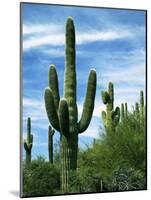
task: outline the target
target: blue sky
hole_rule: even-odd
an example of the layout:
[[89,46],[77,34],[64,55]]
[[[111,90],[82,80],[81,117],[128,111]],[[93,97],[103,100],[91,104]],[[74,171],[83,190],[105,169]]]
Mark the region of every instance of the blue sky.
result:
[[[23,42],[22,65],[23,87],[23,137],[26,137],[26,121],[27,117],[31,117],[32,121],[32,132],[34,136],[33,152],[33,156],[40,155],[44,155],[47,159],[47,141],[48,121],[45,110],[43,96],[45,87],[48,85],[48,69],[50,64],[55,64],[58,75],[60,95],[63,95],[64,57],[65,23],[67,16],[72,16],[75,25],[76,33],[76,59],[77,81],[77,93],[78,115],[80,120],[88,75],[91,68],[95,68],[97,72],[97,87],[95,105],[93,116],[89,127],[79,138],[79,146],[84,147],[92,142],[93,138],[98,138],[99,128],[101,124],[101,112],[105,107],[102,102],[100,94],[101,90],[107,89],[108,83],[110,81],[114,82],[115,100],[115,106],[119,105],[123,102],[127,102],[130,110],[135,102],[139,100],[139,90],[145,90],[145,12],[141,11],[95,8],[73,7],[23,3],[22,6],[22,22]],[[54,143],[59,139],[59,133],[55,132]]]

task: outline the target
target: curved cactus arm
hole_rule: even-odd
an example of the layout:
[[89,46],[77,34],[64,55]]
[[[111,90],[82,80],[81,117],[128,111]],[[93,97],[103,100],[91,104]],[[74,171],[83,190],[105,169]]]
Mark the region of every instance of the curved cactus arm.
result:
[[78,127],[79,133],[85,132],[84,131],[88,128],[93,112],[95,100],[96,86],[97,77],[96,79],[96,72],[95,70],[91,70],[88,78],[87,89],[85,98],[84,102],[82,115],[81,119],[78,124]]
[[66,99],[61,99],[59,105],[58,113],[60,126],[61,133],[65,136],[69,136],[69,116],[68,105]]
[[31,143],[28,144],[28,149],[31,150],[33,144]]
[[24,147],[27,152],[28,150],[28,146],[26,141],[24,141]]
[[49,70],[49,75],[48,79],[49,83],[49,87],[51,88],[54,99],[54,104],[55,102],[56,109],[58,109],[60,98],[58,84],[58,78],[56,70],[54,65],[51,64]]
[[106,104],[109,102],[110,97],[107,91],[102,91],[101,94],[103,103]]
[[32,146],[32,143],[30,143],[28,144],[25,140],[24,142],[24,147],[26,151],[27,151],[31,150]]
[[106,127],[106,119],[107,121],[106,116],[106,112],[104,111],[102,111],[102,117],[103,123]]
[[52,91],[50,88],[46,88],[45,91],[44,100],[45,98],[45,106],[47,114],[49,121],[54,128],[58,131],[60,131],[59,122],[57,111],[55,105],[53,96]]

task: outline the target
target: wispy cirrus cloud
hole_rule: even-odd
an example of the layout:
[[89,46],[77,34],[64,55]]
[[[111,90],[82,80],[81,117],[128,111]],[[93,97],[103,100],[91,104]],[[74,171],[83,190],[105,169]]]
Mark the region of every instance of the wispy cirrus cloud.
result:
[[[65,41],[64,28],[62,25],[52,24],[48,24],[44,25],[23,25],[23,36],[27,36],[29,37],[24,37],[23,46],[24,51],[35,48],[47,45],[52,46],[63,46]],[[134,37],[136,33],[136,31],[131,28],[132,29],[127,29],[127,27],[121,29],[120,27],[113,28],[113,27],[105,30],[101,29],[94,29],[90,28],[85,32],[79,31],[81,32],[77,32],[76,37],[76,44],[79,45],[86,44],[99,41],[111,41],[121,39],[129,39]]]

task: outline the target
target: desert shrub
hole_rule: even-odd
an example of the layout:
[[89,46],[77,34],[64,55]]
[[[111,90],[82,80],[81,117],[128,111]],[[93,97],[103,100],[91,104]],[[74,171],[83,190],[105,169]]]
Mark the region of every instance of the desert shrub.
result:
[[51,195],[57,193],[58,190],[59,192],[60,186],[60,177],[59,170],[56,166],[49,163],[50,162],[45,161],[45,159],[41,157],[36,158],[38,159],[32,161],[29,167],[24,166],[23,169],[23,196],[42,196]]

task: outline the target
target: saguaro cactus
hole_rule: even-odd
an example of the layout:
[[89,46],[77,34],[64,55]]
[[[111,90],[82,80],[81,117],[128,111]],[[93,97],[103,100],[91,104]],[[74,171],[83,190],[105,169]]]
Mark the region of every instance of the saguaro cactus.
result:
[[121,103],[121,121],[125,120],[126,118],[127,120],[128,114],[128,108],[127,103],[123,104],[125,103]]
[[66,50],[65,48],[66,55],[65,62],[64,85],[64,98],[60,99],[58,87],[58,79],[56,70],[54,65],[51,65],[49,71],[49,87],[45,89],[45,93],[44,97],[46,110],[49,121],[56,130],[60,132],[60,156],[62,169],[61,170],[61,183],[62,189],[64,193],[69,193],[69,171],[76,170],[77,166],[78,137],[78,133],[84,132],[88,127],[91,120],[92,115],[94,107],[95,96],[96,90],[96,71],[93,69],[91,70],[88,78],[86,95],[84,102],[82,115],[80,120],[78,123],[78,111],[76,101],[76,74],[75,67],[76,69],[75,62],[76,57],[75,48],[75,30],[73,21],[71,17],[68,16],[66,24]]
[[105,127],[108,133],[116,132],[115,131],[115,129],[118,123],[119,123],[120,115],[120,108],[118,107],[116,107],[115,111],[114,108],[114,88],[113,83],[109,82],[108,89],[108,91],[102,91],[102,94],[101,92],[103,102],[106,106],[106,112],[104,111],[102,111],[102,119]]
[[48,129],[48,150],[49,162],[52,163],[53,163],[53,136],[55,132],[54,128],[53,130],[51,126],[49,126]]
[[31,133],[31,120],[29,117],[27,120],[27,137],[25,141],[24,139],[24,146],[26,153],[26,165],[28,166],[31,162],[31,151],[33,143],[33,135]]

